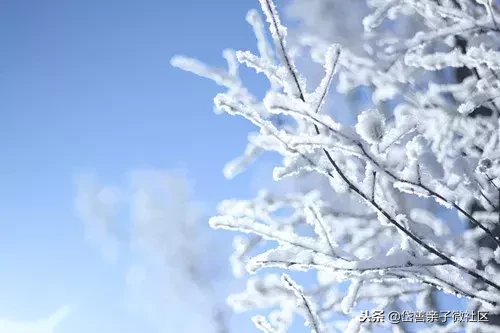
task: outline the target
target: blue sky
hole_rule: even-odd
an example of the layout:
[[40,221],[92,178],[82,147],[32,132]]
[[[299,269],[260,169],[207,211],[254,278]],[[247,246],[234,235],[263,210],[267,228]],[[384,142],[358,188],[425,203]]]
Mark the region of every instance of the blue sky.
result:
[[252,30],[244,20],[247,10],[257,5],[257,1],[197,0],[170,1],[158,0],[129,1],[101,0],[3,0],[0,12],[0,123],[2,162],[0,166],[0,261],[3,265],[0,275],[0,319],[23,322],[43,319],[68,306],[69,313],[56,329],[55,333],[106,332],[159,332],[166,323],[148,319],[130,305],[125,276],[128,262],[134,254],[125,253],[125,258],[110,263],[85,235],[85,227],[75,210],[75,178],[82,174],[95,174],[99,181],[128,191],[131,186],[127,175],[137,170],[186,169],[193,184],[192,200],[203,202],[210,212],[219,200],[234,196],[246,196],[262,172],[257,171],[226,182],[221,171],[224,163],[237,156],[244,147],[247,133],[252,127],[243,120],[213,114],[212,98],[220,89],[207,80],[202,80],[171,67],[169,61],[173,55],[179,53],[198,57],[207,63],[223,66],[221,51],[227,47],[247,49],[255,44]]

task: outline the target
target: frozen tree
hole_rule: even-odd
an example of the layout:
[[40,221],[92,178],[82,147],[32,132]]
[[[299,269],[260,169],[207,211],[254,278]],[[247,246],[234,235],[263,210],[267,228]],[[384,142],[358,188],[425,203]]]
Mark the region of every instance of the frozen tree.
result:
[[[218,266],[206,252],[206,247],[213,247],[212,241],[203,236],[204,216],[202,205],[193,199],[192,185],[186,174],[178,170],[135,170],[128,173],[126,184],[121,186],[102,185],[91,175],[78,176],[75,203],[78,214],[83,222],[87,238],[101,249],[105,258],[114,262],[120,259],[125,263],[125,277],[127,292],[132,304],[155,326],[164,331],[172,326],[182,325],[186,331],[204,331],[212,333],[227,333],[228,317],[226,311],[226,307],[216,294]],[[189,315],[190,321],[185,323],[186,317],[177,315],[165,316],[165,312],[174,307],[178,313]]]
[[[448,0],[392,0],[342,1],[328,0],[292,1],[290,13],[300,18],[304,28],[290,43],[273,0],[259,0],[266,24],[254,9],[246,16],[255,33],[258,52],[225,50],[228,69],[216,69],[190,58],[179,56],[171,59],[174,66],[211,79],[228,90],[213,99],[217,110],[246,118],[258,128],[248,136],[248,144],[241,157],[228,164],[224,172],[229,179],[242,171],[266,151],[278,152],[283,160],[273,171],[274,180],[313,174],[322,180],[316,189],[303,192],[279,194],[264,190],[254,199],[223,201],[209,224],[214,228],[238,231],[231,261],[236,276],[258,273],[249,278],[246,290],[229,298],[229,302],[236,311],[263,310],[262,314],[252,319],[262,332],[284,332],[290,327],[295,313],[302,315],[311,332],[408,331],[408,324],[392,325],[386,321],[366,320],[363,310],[399,311],[404,307],[418,313],[435,314],[431,295],[437,291],[468,299],[469,306],[476,311],[488,311],[492,315],[500,313],[500,179],[499,115],[500,23],[494,1]],[[345,95],[360,89],[367,91],[373,105],[359,114],[355,126],[336,121],[335,103],[328,103],[330,87]],[[495,332],[499,329],[486,322],[426,318],[428,322],[412,325],[412,331],[457,332],[465,328],[472,332]],[[269,90],[261,100],[246,89],[238,72],[239,63],[252,68],[269,78]],[[308,49],[312,60],[324,66],[324,76],[314,88],[306,87],[306,78],[295,64]],[[296,282],[303,277],[294,271],[309,271],[303,285]],[[295,280],[289,275],[276,276],[276,269],[294,274]]]

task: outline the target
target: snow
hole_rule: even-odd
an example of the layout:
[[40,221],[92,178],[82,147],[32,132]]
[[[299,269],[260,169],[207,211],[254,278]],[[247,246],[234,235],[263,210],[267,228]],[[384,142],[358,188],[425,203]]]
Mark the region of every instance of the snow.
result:
[[383,115],[378,110],[374,109],[370,109],[362,112],[358,117],[358,122],[355,127],[358,134],[367,142],[372,144],[377,143],[381,141],[384,135],[386,130],[385,125],[385,119]]
[[[208,223],[214,228],[239,232],[231,261],[238,276],[243,276],[243,266],[252,276],[245,292],[230,298],[232,307],[239,310],[276,309],[267,317],[253,316],[254,324],[263,332],[284,332],[290,326],[292,313],[302,313],[313,332],[327,332],[322,328],[333,325],[330,314],[343,315],[344,332],[359,332],[369,327],[360,324],[358,307],[366,303],[392,309],[400,300],[417,299],[416,308],[430,307],[429,295],[436,291],[466,298],[494,311],[500,311],[499,248],[479,246],[477,240],[491,238],[480,226],[498,225],[500,170],[498,97],[500,60],[500,40],[491,11],[478,4],[461,1],[436,2],[411,0],[333,2],[329,0],[310,0],[309,6],[294,4],[295,8],[330,14],[325,19],[305,14],[307,26],[299,37],[288,36],[273,0],[259,0],[268,25],[273,46],[267,41],[263,23],[255,10],[250,11],[247,18],[256,35],[258,55],[249,51],[225,52],[228,70],[216,70],[189,58],[174,58],[173,65],[213,80],[229,90],[215,97],[216,107],[229,114],[243,117],[259,128],[248,136],[249,143],[242,156],[227,165],[224,172],[228,179],[243,171],[263,153],[270,151],[282,157],[273,170],[273,179],[278,181],[285,177],[297,182],[296,192],[280,196],[265,192],[252,199],[225,201]],[[333,86],[349,100],[358,87],[367,90],[371,106],[360,113],[354,126],[338,121],[336,111],[351,112],[325,102]],[[238,62],[265,74],[271,87],[262,99],[253,97],[240,80],[234,56]],[[313,61],[323,65],[324,74],[317,86],[308,91],[305,77],[296,65],[304,53],[293,52],[293,46],[306,48]],[[318,277],[313,289],[308,289],[286,275],[280,280],[272,273],[276,271],[315,272]],[[356,22],[333,11],[329,6],[352,10],[358,5],[370,12]],[[458,67],[466,67],[475,73],[458,83],[450,73]],[[342,39],[328,29],[334,20],[349,34]],[[490,108],[493,116],[469,116],[479,106]],[[464,230],[457,228],[459,220],[471,218],[477,226]],[[272,115],[286,117],[288,123],[279,125],[269,120]],[[458,49],[456,35],[468,41],[465,49]],[[485,207],[472,215],[471,206],[475,201]],[[338,282],[351,282],[347,291],[338,289]],[[286,209],[289,213],[275,217],[277,209]],[[449,209],[445,212],[435,202]]]

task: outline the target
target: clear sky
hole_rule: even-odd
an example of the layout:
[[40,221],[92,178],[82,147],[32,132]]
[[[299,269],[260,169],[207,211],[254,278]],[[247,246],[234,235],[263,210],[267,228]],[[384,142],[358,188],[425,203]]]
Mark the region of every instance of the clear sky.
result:
[[[247,49],[255,44],[251,29],[245,21],[246,12],[257,5],[257,1],[199,0],[168,1],[162,0],[2,0],[0,7],[0,150],[3,156],[0,166],[0,327],[14,327],[13,321],[23,322],[43,319],[53,314],[66,316],[56,328],[55,333],[112,332],[166,332],[168,317],[161,323],[146,318],[130,304],[130,293],[126,285],[127,259],[110,263],[85,235],[85,227],[75,210],[75,176],[94,173],[100,182],[123,188],[133,187],[127,175],[137,170],[152,169],[157,170],[182,169],[187,171],[194,188],[193,199],[204,203],[210,212],[222,198],[246,195],[252,188],[252,180],[260,176],[259,171],[226,182],[221,171],[224,163],[237,156],[244,147],[250,126],[245,120],[215,115],[212,111],[212,97],[221,90],[211,82],[197,78],[169,66],[170,57],[178,53],[197,57],[208,63],[223,66],[222,50],[227,47]],[[170,304],[160,310],[180,311]]]

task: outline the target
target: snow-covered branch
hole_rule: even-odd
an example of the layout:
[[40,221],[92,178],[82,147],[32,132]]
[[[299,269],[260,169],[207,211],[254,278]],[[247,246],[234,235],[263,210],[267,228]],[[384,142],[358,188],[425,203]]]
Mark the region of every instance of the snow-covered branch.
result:
[[[256,35],[258,55],[248,51],[226,52],[228,70],[213,69],[190,58],[174,58],[173,65],[210,79],[228,89],[213,100],[218,110],[246,118],[259,128],[249,136],[249,144],[242,155],[225,169],[228,179],[242,171],[263,152],[272,151],[282,155],[282,164],[274,167],[273,178],[314,179],[314,189],[285,195],[262,190],[255,199],[223,201],[218,208],[218,215],[209,220],[212,227],[243,232],[235,240],[231,262],[237,276],[242,276],[242,268],[253,274],[245,292],[231,297],[230,302],[236,310],[276,309],[267,316],[255,316],[253,322],[262,332],[284,332],[291,325],[291,314],[297,312],[304,315],[313,333],[337,329],[332,313],[345,319],[342,330],[351,331],[378,326],[391,329],[379,323],[359,323],[359,308],[395,309],[403,298],[426,299],[437,290],[473,300],[491,312],[500,312],[500,146],[498,106],[500,79],[500,35],[497,10],[491,2],[474,2],[458,0],[379,0],[339,2],[327,0],[292,0],[295,15],[306,25],[294,46],[309,50],[313,61],[322,64],[325,74],[315,89],[307,89],[306,74],[300,71],[284,25],[272,0],[259,0],[274,48],[268,42],[263,21],[254,9],[246,16]],[[365,90],[372,106],[359,114],[355,124],[344,123],[339,115],[342,110],[330,102],[332,88],[343,94]],[[244,87],[233,59],[267,76],[271,88],[260,101]],[[281,282],[267,272],[269,268],[317,273],[314,291],[303,289],[286,274]],[[365,13],[358,21],[351,21],[344,13],[357,11]],[[287,118],[286,124],[278,127],[272,119],[276,116]],[[448,325],[435,331],[454,330],[463,326]],[[351,282],[346,291],[338,288],[339,282]],[[461,219],[472,226],[465,231]],[[332,18],[321,21],[319,13]],[[341,22],[332,26],[331,20]],[[421,308],[425,300],[415,306]],[[479,244],[488,241],[488,247]]]

